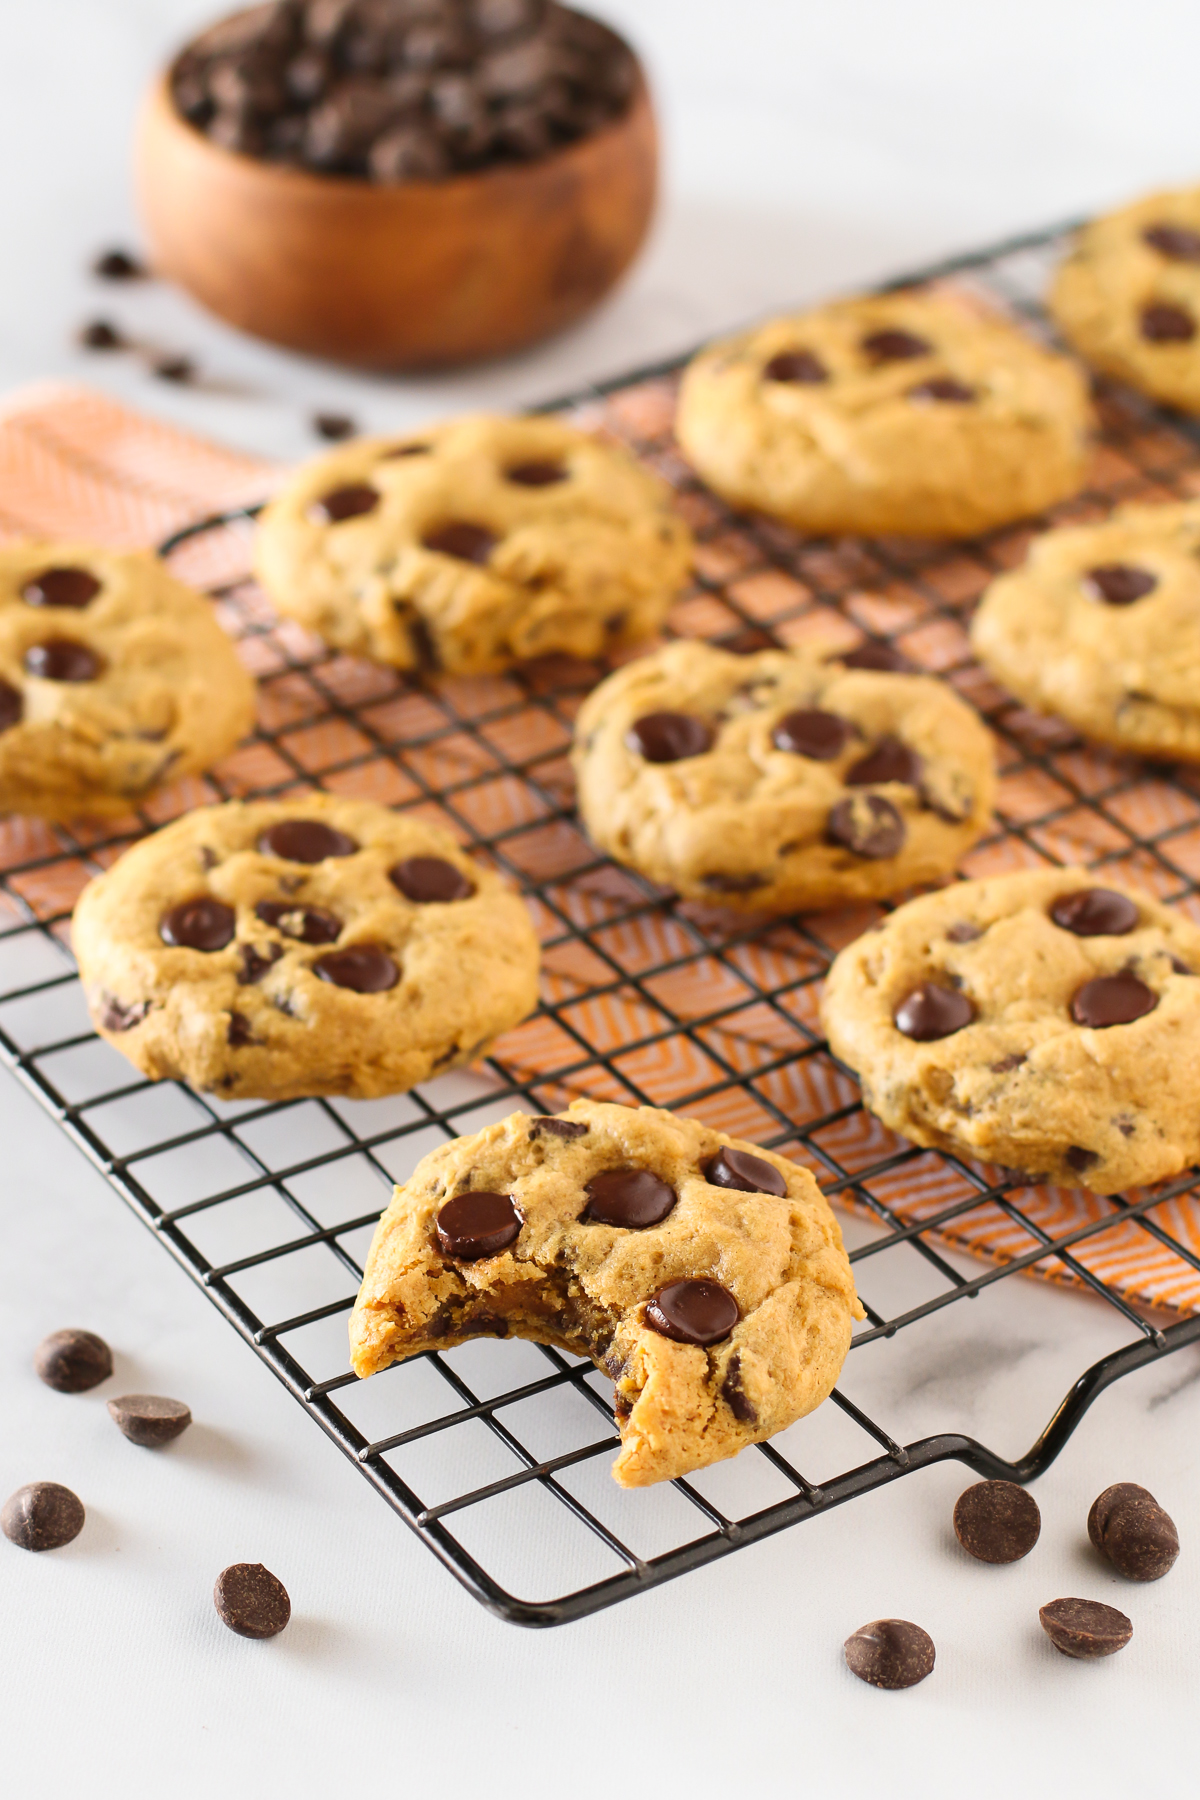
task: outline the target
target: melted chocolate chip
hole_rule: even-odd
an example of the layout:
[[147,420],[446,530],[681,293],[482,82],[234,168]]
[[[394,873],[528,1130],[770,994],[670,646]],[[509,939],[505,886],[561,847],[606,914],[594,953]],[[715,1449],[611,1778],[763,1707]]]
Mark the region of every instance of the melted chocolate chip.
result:
[[209,896],[200,896],[177,905],[162,916],[159,928],[161,939],[170,946],[189,948],[209,953],[221,950],[231,942],[234,935],[236,919],[234,909]]
[[317,522],[332,524],[369,514],[378,506],[381,496],[377,489],[365,483],[354,483],[329,491],[312,503],[311,512]]
[[1109,605],[1124,606],[1132,604],[1154,590],[1158,584],[1158,578],[1148,571],[1131,565],[1117,563],[1097,566],[1088,570],[1084,578],[1084,585],[1093,597]]
[[255,1042],[250,1021],[239,1011],[230,1011],[227,1032],[227,1044],[231,1047],[245,1047]]
[[0,731],[8,730],[20,722],[23,712],[23,701],[21,693],[0,678]]
[[144,1020],[150,1009],[150,1001],[124,1003],[110,995],[105,995],[98,1009],[98,1020],[100,1028],[117,1034],[134,1028]]
[[934,1041],[952,1035],[970,1023],[975,1018],[975,1007],[964,994],[934,982],[926,982],[914,989],[900,1002],[894,1014],[894,1024],[903,1034],[918,1042]]
[[705,753],[712,745],[714,734],[707,722],[688,714],[665,710],[643,715],[626,731],[627,746],[653,764],[670,763]]
[[763,368],[763,377],[768,380],[781,383],[813,385],[827,382],[829,378],[828,370],[816,354],[808,350],[778,352]]
[[644,1318],[647,1327],[674,1341],[704,1347],[723,1340],[730,1335],[741,1316],[736,1300],[726,1288],[709,1279],[684,1279],[668,1284],[645,1305]]
[[960,1543],[970,1555],[990,1564],[1008,1564],[1024,1558],[1033,1548],[1040,1537],[1041,1519],[1036,1501],[1018,1484],[1003,1480],[985,1480],[972,1485],[960,1495],[953,1512],[954,1529]]
[[468,1191],[448,1201],[437,1214],[434,1228],[443,1253],[459,1260],[476,1261],[498,1254],[518,1238],[523,1221],[509,1195],[487,1191]]
[[410,442],[397,445],[382,454],[380,461],[404,459],[415,456],[429,454],[433,447],[427,442]]
[[259,902],[255,909],[256,916],[267,925],[275,927],[285,935],[310,945],[334,943],[340,935],[343,922],[330,911],[317,907],[301,907],[292,902],[265,902]]
[[531,460],[508,468],[504,471],[506,480],[521,486],[537,488],[558,484],[568,479],[568,470],[560,462]]
[[586,1123],[564,1119],[553,1116],[545,1116],[533,1119],[529,1128],[529,1140],[533,1141],[540,1136],[547,1135],[570,1141],[588,1134],[589,1127]]
[[903,818],[889,800],[874,794],[851,796],[834,806],[827,819],[827,835],[831,841],[866,859],[884,859],[896,854],[905,842],[906,830]]
[[1140,317],[1141,336],[1148,342],[1165,344],[1190,342],[1196,336],[1196,321],[1184,307],[1160,301],[1143,307]]
[[303,864],[315,864],[327,858],[350,856],[358,850],[358,844],[348,835],[317,820],[284,819],[262,831],[257,841],[257,848],[260,853]]
[[1194,970],[1178,956],[1171,954],[1170,961],[1173,972],[1185,976],[1193,976]]
[[1050,918],[1060,927],[1082,937],[1126,934],[1134,929],[1139,919],[1138,907],[1128,896],[1112,890],[1096,888],[1076,891],[1060,897],[1050,908]]
[[582,1216],[589,1221],[620,1228],[644,1229],[661,1223],[675,1207],[678,1198],[675,1190],[648,1170],[627,1168],[605,1171],[592,1178],[586,1187],[588,1203]]
[[935,1664],[935,1645],[923,1628],[905,1620],[885,1619],[874,1621],[862,1627],[844,1642],[844,1654],[847,1666],[860,1680],[885,1690],[898,1690],[913,1686],[929,1675]]
[[1115,975],[1095,978],[1083,984],[1071,999],[1070,1010],[1072,1018],[1078,1025],[1099,1029],[1130,1023],[1154,1010],[1158,1003],[1158,996],[1132,972],[1123,971]]
[[820,761],[829,761],[839,756],[855,731],[855,727],[847,720],[833,713],[817,709],[799,709],[788,714],[778,722],[771,737],[776,749]]
[[1160,222],[1144,229],[1142,235],[1144,241],[1169,260],[1200,264],[1200,233],[1183,226]]
[[761,1193],[782,1197],[787,1193],[787,1184],[781,1172],[773,1164],[742,1150],[727,1145],[708,1163],[703,1170],[706,1181],[711,1185],[736,1191]]
[[735,1418],[744,1423],[754,1423],[757,1419],[756,1410],[745,1393],[741,1380],[740,1355],[735,1352],[729,1359],[721,1389],[721,1396]]
[[1110,1655],[1124,1647],[1132,1637],[1132,1625],[1128,1617],[1113,1607],[1080,1598],[1061,1598],[1040,1607],[1039,1618],[1043,1628],[1057,1650],[1074,1658],[1088,1659]]
[[998,1074],[1008,1073],[1023,1065],[1027,1060],[1026,1054],[1013,1052],[1006,1055],[996,1062],[989,1065],[990,1072]]
[[469,898],[475,891],[473,884],[456,866],[443,859],[431,857],[412,857],[398,862],[388,872],[391,883],[408,899],[417,904],[448,903]]
[[867,640],[838,659],[847,668],[885,672],[912,672],[913,664],[900,652],[891,645],[875,640]]
[[933,377],[910,388],[907,395],[910,401],[921,403],[942,403],[965,404],[975,400],[975,390],[951,377]]
[[1065,1155],[1065,1161],[1068,1167],[1076,1174],[1082,1174],[1095,1166],[1101,1159],[1099,1154],[1084,1147],[1076,1145],[1068,1146]]
[[920,337],[900,329],[883,329],[868,335],[861,340],[861,349],[873,363],[878,364],[894,361],[914,359],[931,353],[932,345]]
[[71,639],[53,639],[29,646],[24,655],[23,662],[28,674],[48,680],[67,683],[81,683],[95,679],[105,666],[102,658],[85,645]]
[[948,941],[960,944],[975,941],[983,935],[982,928],[970,922],[965,921],[950,925],[946,933]]
[[372,994],[390,990],[400,980],[400,971],[395,961],[380,945],[363,944],[328,953],[313,962],[313,971],[323,980],[333,985],[362,994]]
[[866,755],[851,766],[844,778],[847,786],[866,786],[894,782],[917,786],[923,766],[920,757],[899,739],[889,736],[881,739]]
[[85,609],[101,590],[102,583],[87,570],[73,567],[50,567],[30,579],[22,589],[21,596],[28,605],[40,607],[65,607],[75,609]]
[[459,560],[482,565],[487,563],[499,539],[498,535],[485,526],[467,521],[451,521],[426,534],[422,541],[426,548]]
[[261,949],[248,943],[243,943],[238,946],[242,967],[237,976],[238,985],[251,985],[257,983],[273,964],[283,956],[282,946],[270,944]]

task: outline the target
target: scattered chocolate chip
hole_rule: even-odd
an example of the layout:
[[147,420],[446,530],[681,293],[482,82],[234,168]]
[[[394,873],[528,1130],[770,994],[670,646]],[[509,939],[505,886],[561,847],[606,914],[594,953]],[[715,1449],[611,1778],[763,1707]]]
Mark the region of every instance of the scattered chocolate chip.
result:
[[21,590],[21,597],[29,605],[39,607],[64,607],[83,610],[100,593],[102,583],[86,569],[70,567],[50,567],[29,579]]
[[1055,1648],[1064,1654],[1075,1658],[1088,1659],[1111,1655],[1125,1646],[1132,1636],[1132,1624],[1125,1615],[1113,1607],[1080,1598],[1061,1598],[1042,1606],[1039,1611],[1040,1622]]
[[833,713],[817,709],[799,709],[788,714],[779,721],[772,734],[772,742],[778,750],[820,761],[835,760],[857,730],[849,721]]
[[1127,895],[1111,890],[1095,888],[1075,891],[1059,898],[1050,908],[1050,917],[1060,927],[1082,937],[1128,934],[1138,924],[1139,914],[1137,906]]
[[684,1279],[668,1284],[648,1301],[644,1310],[644,1320],[647,1327],[672,1340],[691,1345],[705,1347],[728,1338],[741,1316],[733,1294],[716,1282],[708,1279]]
[[150,1009],[150,1001],[125,1003],[113,996],[106,994],[101,996],[97,1009],[98,1022],[102,1029],[114,1033],[120,1033],[131,1029],[143,1022]]
[[1073,996],[1070,1006],[1071,1017],[1078,1025],[1099,1029],[1132,1022],[1154,1010],[1158,1003],[1158,995],[1135,975],[1127,970],[1115,975],[1095,978],[1083,984]]
[[1088,1533],[1094,1546],[1127,1579],[1146,1581],[1161,1579],[1173,1566],[1179,1554],[1178,1534],[1172,1519],[1145,1488],[1131,1483],[1121,1483],[1108,1487],[1094,1502],[1088,1517]]
[[342,932],[342,921],[332,912],[320,907],[299,906],[292,902],[264,902],[257,903],[255,914],[262,922],[279,930],[284,935],[310,945],[335,943]]
[[356,853],[360,846],[348,835],[320,821],[303,819],[284,819],[263,830],[256,843],[260,853],[303,864],[315,864],[331,857],[345,857]]
[[950,377],[933,377],[910,388],[907,394],[908,400],[920,403],[941,403],[964,404],[972,402],[975,398],[975,390]]
[[889,736],[883,738],[862,758],[857,761],[847,770],[844,779],[847,786],[865,786],[894,782],[917,786],[922,770],[922,760],[914,751],[897,738]]
[[880,364],[892,361],[914,359],[930,353],[933,345],[918,336],[899,329],[883,329],[868,335],[861,340],[861,349],[873,363]]
[[763,1159],[731,1146],[726,1146],[704,1167],[704,1177],[709,1184],[722,1188],[745,1192],[757,1192],[781,1197],[788,1192],[786,1179],[775,1166]]
[[523,1221],[510,1196],[492,1191],[475,1190],[463,1193],[445,1203],[437,1214],[435,1225],[438,1241],[444,1253],[458,1260],[475,1261],[494,1256],[514,1242],[520,1233]]
[[705,753],[713,744],[714,732],[705,721],[685,713],[663,710],[644,715],[633,723],[626,733],[626,745],[647,761],[658,764],[679,761]]
[[906,828],[902,817],[894,805],[884,797],[873,794],[856,794],[836,804],[827,818],[827,835],[831,841],[864,858],[883,859],[897,854],[905,840]]
[[422,540],[425,548],[456,559],[482,565],[487,563],[499,539],[499,535],[483,525],[467,521],[452,521],[426,533]]
[[42,679],[67,683],[81,683],[95,679],[105,668],[103,659],[84,644],[68,639],[52,639],[27,647],[22,663],[29,674]]
[[214,1588],[214,1605],[222,1622],[240,1636],[261,1640],[275,1636],[287,1626],[291,1615],[290,1598],[283,1584],[261,1564],[238,1563],[227,1567],[218,1575]]
[[854,649],[836,658],[847,668],[883,672],[912,672],[914,664],[893,646],[876,640],[866,640]]
[[585,1189],[588,1199],[582,1217],[588,1221],[620,1228],[644,1229],[661,1223],[675,1207],[678,1196],[673,1188],[649,1171],[628,1168],[603,1171],[588,1182]]
[[564,1119],[553,1116],[535,1117],[531,1122],[528,1135],[531,1142],[540,1136],[547,1135],[570,1141],[588,1134],[589,1127],[586,1123]]
[[1026,1556],[1038,1541],[1041,1527],[1040,1511],[1033,1497],[1017,1484],[1002,1480],[985,1480],[972,1485],[960,1495],[953,1512],[954,1529],[960,1543],[969,1554],[982,1561],[994,1564],[1012,1563]]
[[569,472],[562,463],[550,461],[528,461],[504,469],[505,479],[518,485],[535,488],[559,484],[567,480]]
[[949,941],[960,944],[975,941],[983,935],[982,928],[968,921],[962,921],[952,925],[947,929],[946,936]]
[[381,496],[377,489],[365,483],[354,483],[331,490],[312,503],[310,511],[316,522],[334,524],[372,513],[379,504]]
[[0,1529],[11,1542],[24,1549],[37,1552],[59,1548],[72,1541],[82,1529],[85,1521],[85,1508],[72,1490],[53,1482],[36,1482],[22,1487],[9,1497],[0,1511]]
[[184,355],[172,354],[155,359],[151,364],[152,372],[159,378],[180,385],[187,385],[193,380],[197,372],[196,365],[192,359]]
[[388,871],[389,880],[405,897],[416,904],[449,903],[469,898],[476,890],[467,876],[454,865],[441,858],[419,856],[401,860]]
[[1185,226],[1160,223],[1144,229],[1142,235],[1144,241],[1169,260],[1200,264],[1200,233]]
[[341,441],[354,436],[356,429],[356,423],[352,415],[335,413],[317,412],[312,417],[312,428],[317,435],[329,441]]
[[327,983],[362,994],[372,994],[390,990],[400,980],[400,970],[393,958],[380,945],[360,944],[316,958],[312,966],[314,973]]
[[1148,342],[1166,344],[1190,342],[1196,336],[1196,323],[1190,312],[1180,306],[1163,302],[1147,304],[1141,311],[1140,320],[1141,335]]
[[740,1355],[736,1352],[729,1359],[721,1389],[721,1396],[737,1420],[746,1423],[754,1423],[757,1419],[756,1410],[744,1390],[741,1379]]
[[126,340],[118,328],[109,321],[99,319],[88,322],[80,331],[79,340],[82,346],[88,349],[100,351],[113,351],[126,348]]
[[1130,605],[1154,590],[1158,584],[1158,578],[1148,571],[1131,565],[1117,563],[1097,566],[1088,570],[1084,578],[1085,589],[1095,598],[1106,604],[1120,606]]
[[283,954],[282,946],[269,944],[262,948],[243,942],[238,948],[242,966],[237,976],[238,985],[255,985]]
[[46,1385],[60,1392],[77,1393],[88,1391],[109,1378],[113,1371],[112,1353],[107,1344],[97,1334],[81,1329],[63,1329],[50,1334],[37,1347],[33,1358],[35,1372]]
[[971,1001],[959,991],[928,981],[911,991],[898,1005],[894,1014],[894,1024],[903,1034],[918,1042],[935,1041],[954,1034],[973,1021],[976,1011]]
[[92,263],[92,273],[99,279],[117,282],[124,282],[145,279],[149,272],[145,265],[132,255],[120,249],[113,249],[99,255]]
[[23,714],[23,699],[21,693],[10,684],[0,679],[0,731],[8,730],[20,722]]
[[874,1621],[862,1627],[846,1640],[844,1647],[845,1660],[851,1672],[865,1682],[883,1689],[898,1690],[916,1685],[931,1673],[935,1660],[935,1648],[932,1640],[924,1630],[911,1622],[895,1619]]
[[160,1396],[136,1394],[118,1397],[108,1401],[108,1411],[124,1436],[132,1442],[144,1447],[159,1447],[177,1438],[192,1422],[191,1410],[180,1401]]
[[159,932],[163,942],[175,947],[184,947],[208,953],[219,951],[228,945],[234,936],[236,917],[234,909],[211,897],[202,896],[181,903],[170,909],[160,920]]
[[828,370],[816,354],[806,349],[777,353],[763,368],[763,378],[778,383],[812,385],[826,383],[829,378]]

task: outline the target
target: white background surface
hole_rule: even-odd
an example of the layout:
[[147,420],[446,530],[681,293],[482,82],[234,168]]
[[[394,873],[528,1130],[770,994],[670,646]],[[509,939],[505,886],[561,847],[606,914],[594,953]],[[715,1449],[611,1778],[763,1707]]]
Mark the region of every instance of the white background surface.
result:
[[[953,1465],[924,1474],[578,1626],[539,1635],[494,1622],[432,1561],[13,1082],[0,1077],[0,1495],[33,1478],[68,1482],[89,1508],[85,1533],[65,1551],[34,1558],[0,1543],[0,1781],[11,1794],[313,1796],[336,1788],[436,1795],[607,1794],[616,1787],[686,1796],[855,1790],[939,1796],[1115,1792],[1193,1781],[1200,1523],[1196,1494],[1199,1355],[1190,1350],[1106,1394],[1038,1491],[1044,1537],[1028,1561],[999,1571],[970,1563],[952,1540],[949,1508],[968,1477]],[[932,255],[1198,174],[1195,94],[1200,21],[1178,1],[1011,0],[1001,9],[955,1],[633,0],[597,7],[636,35],[656,77],[667,139],[667,198],[652,247],[625,290],[598,316],[559,342],[507,366],[434,382],[366,381],[249,345],[164,291],[99,289],[83,272],[94,249],[135,239],[125,171],[132,107],[156,60],[212,10],[205,0],[0,0],[0,388],[43,375],[80,375],[242,446],[290,457],[313,447],[304,420],[313,405],[349,407],[365,425],[388,427],[445,408],[536,399],[667,352],[749,314],[920,262]],[[1013,1455],[1023,1451],[1075,1374],[1118,1341],[1100,1305],[1020,1282],[897,1341],[859,1380],[905,1436],[956,1426]],[[1098,1489],[1120,1478],[1147,1484],[1177,1517],[1185,1551],[1173,1576],[1151,1588],[1121,1584],[1088,1550],[1083,1521]],[[241,399],[170,390],[122,359],[85,358],[70,346],[76,324],[99,311],[198,356],[212,373],[255,390]],[[840,1641],[865,1620],[892,1613],[924,1623],[939,1647],[934,1677],[902,1696],[865,1689],[841,1667]],[[266,1561],[292,1592],[294,1623],[271,1644],[244,1643],[218,1625],[208,1596],[218,1568],[236,1559]],[[1134,1617],[1134,1643],[1110,1663],[1075,1665],[1052,1652],[1036,1626],[1037,1605],[1064,1592],[1110,1600]],[[42,1334],[69,1322],[99,1330],[119,1352],[115,1381],[91,1396],[63,1398],[37,1383],[28,1359]],[[198,1421],[175,1448],[155,1456],[127,1445],[107,1419],[104,1396],[134,1388],[181,1395]]]

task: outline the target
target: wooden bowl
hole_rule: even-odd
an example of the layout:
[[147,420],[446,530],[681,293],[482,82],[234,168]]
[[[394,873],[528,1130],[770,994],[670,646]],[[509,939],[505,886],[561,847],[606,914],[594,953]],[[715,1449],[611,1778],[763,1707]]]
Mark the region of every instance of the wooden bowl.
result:
[[643,241],[652,213],[657,185],[657,137],[647,85],[640,69],[628,108],[610,124],[542,159],[429,181],[384,185],[263,162],[216,146],[177,111],[166,75],[149,92],[140,119],[136,156],[138,194],[153,264],[213,312],[244,331],[294,349],[369,368],[398,369],[458,364],[515,350],[564,328],[596,303],[623,274]]

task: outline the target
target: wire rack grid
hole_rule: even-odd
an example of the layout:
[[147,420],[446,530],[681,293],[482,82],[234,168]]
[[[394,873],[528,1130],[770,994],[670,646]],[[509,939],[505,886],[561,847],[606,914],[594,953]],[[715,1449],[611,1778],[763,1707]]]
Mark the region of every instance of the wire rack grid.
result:
[[[342,657],[272,614],[248,575],[249,513],[191,526],[164,547],[184,576],[208,588],[261,683],[257,734],[205,780],[184,782],[127,819],[88,831],[12,819],[0,825],[0,1051],[21,1078],[300,1403],[430,1549],[480,1601],[511,1622],[542,1626],[582,1617],[942,1459],[1025,1483],[1047,1468],[1098,1393],[1119,1377],[1200,1338],[1200,1257],[1180,1223],[1200,1175],[1108,1200],[1023,1187],[1020,1177],[907,1145],[874,1122],[819,1035],[817,989],[831,956],[884,909],[762,922],[686,905],[595,856],[575,821],[567,756],[573,712],[603,670],[561,661],[502,678],[412,685],[393,672]],[[829,1407],[732,1463],[648,1493],[621,1494],[605,1472],[615,1443],[610,1384],[589,1364],[537,1345],[489,1341],[403,1363],[364,1385],[346,1371],[345,1326],[373,1225],[390,1189],[431,1147],[513,1110],[554,1111],[578,1093],[688,1112],[798,1158],[852,1213],[852,1257],[867,1316]],[[317,785],[415,810],[442,823],[525,891],[544,939],[545,988],[539,1014],[500,1043],[476,1074],[448,1076],[390,1101],[241,1103],[142,1080],[91,1032],[69,952],[69,911],[82,884],[140,833],[197,804],[229,797],[303,792]],[[1021,711],[970,660],[963,618],[992,574],[1020,559],[1030,527],[947,548],[894,542],[811,542],[760,518],[735,517],[695,482],[670,441],[676,365],[640,372],[560,404],[567,415],[616,435],[672,481],[700,542],[696,585],[674,609],[669,630],[739,648],[880,639],[952,683],[988,717],[1001,753],[998,831],[967,858],[966,873],[1078,860],[1119,873],[1200,914],[1200,772],[1157,769],[1085,747],[1063,727]],[[1091,1293],[1114,1328],[1112,1345],[1077,1379],[1026,1455],[1008,1459],[951,1425],[908,1441],[886,1415],[887,1385],[855,1378],[901,1332],[938,1329],[941,1353],[953,1356],[963,1315],[944,1311],[1027,1271]],[[1055,517],[1100,517],[1116,500],[1200,493],[1195,429],[1126,394],[1101,392],[1104,439],[1090,489]],[[1049,230],[908,277],[967,279],[1044,331],[1037,298],[1062,234]],[[512,1546],[523,1546],[522,1583],[563,1586],[549,1598],[514,1595]]]

